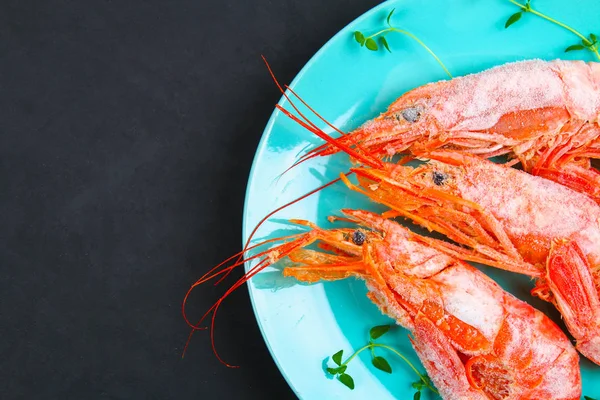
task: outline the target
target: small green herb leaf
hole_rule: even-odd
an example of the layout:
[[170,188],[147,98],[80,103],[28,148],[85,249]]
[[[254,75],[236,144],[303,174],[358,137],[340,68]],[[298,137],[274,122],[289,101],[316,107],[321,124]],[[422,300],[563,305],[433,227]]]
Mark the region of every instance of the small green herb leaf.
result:
[[327,372],[333,375],[344,373],[346,371],[347,367],[346,365],[342,365],[342,366],[335,368],[327,368]]
[[365,42],[365,38],[362,32],[358,31],[355,31],[354,33],[354,37],[357,42],[362,45],[364,45]]
[[593,398],[588,396],[584,396],[584,400],[597,400]]
[[380,337],[389,331],[390,327],[390,325],[380,325],[374,327],[370,329],[370,335],[371,339],[376,339]]
[[332,360],[339,366],[341,366],[343,351],[344,350],[340,350],[332,356]]
[[578,45],[573,45],[566,48],[565,51],[566,52],[581,50],[585,49],[585,46],[577,44]]
[[365,42],[365,46],[368,47],[366,48],[372,51],[376,51],[378,50],[378,46],[375,41],[371,38],[367,38]]
[[507,28],[519,20],[521,19],[522,13],[520,10],[519,12],[518,12],[514,14],[509,17],[505,24],[505,28]]
[[387,17],[387,23],[390,27],[391,25],[390,21],[393,14],[395,10],[395,8],[391,10]]
[[433,385],[428,375],[424,374],[421,379],[412,383],[411,386],[418,391],[420,391],[429,387],[432,387]]
[[593,48],[596,46],[597,42],[597,38],[594,34],[590,34],[589,39],[582,40],[581,42],[583,46],[593,51]]
[[422,374],[418,372],[414,365],[403,356],[396,350],[390,346],[373,342],[373,338],[378,338],[387,332],[391,329],[391,325],[380,325],[372,328],[369,333],[371,337],[368,344],[355,351],[342,364],[343,358],[343,350],[341,350],[330,357],[336,365],[332,368],[327,365],[329,358],[324,359],[322,365],[327,373],[341,382],[351,390],[355,389],[355,384],[353,379],[350,375],[346,373],[348,363],[363,351],[370,350],[372,357],[372,362],[374,367],[387,373],[392,373],[392,369],[388,361],[383,357],[374,355],[375,348],[380,349],[385,349],[396,354],[406,362],[417,374],[420,379],[412,383],[412,387],[419,392],[430,389],[434,393],[438,393],[427,374]]
[[417,391],[417,393],[416,391],[413,397],[413,400],[420,400],[421,398],[421,391]]
[[359,31],[354,31],[353,34],[354,40],[362,46],[367,47],[368,50],[373,51],[377,51],[381,48],[384,48],[391,53],[391,49],[386,39],[381,38],[391,32],[395,32],[409,36],[417,42],[429,52],[451,79],[452,75],[443,63],[422,41],[412,34],[404,30],[398,29],[392,26],[391,19],[394,16],[395,8],[388,12],[386,19],[387,28],[381,29],[371,35],[370,37]]
[[383,371],[391,374],[392,370],[390,365],[386,359],[380,356],[377,356],[372,359],[372,364],[377,368]]
[[338,376],[338,380],[344,384],[346,386],[352,390],[353,390],[355,386],[353,378],[349,375],[344,373]]
[[388,45],[387,41],[384,36],[381,36],[380,39],[381,44],[385,47],[387,51],[391,53],[391,51]]

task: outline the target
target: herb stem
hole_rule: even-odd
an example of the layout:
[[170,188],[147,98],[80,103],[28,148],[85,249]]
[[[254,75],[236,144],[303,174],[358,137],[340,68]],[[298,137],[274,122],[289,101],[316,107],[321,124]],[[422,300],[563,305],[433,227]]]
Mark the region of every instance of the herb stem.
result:
[[440,394],[434,387],[430,385],[428,381],[410,361],[402,354],[392,347],[387,345],[375,343],[369,343],[354,352],[346,361],[342,363],[342,366],[345,366],[363,351],[377,347],[383,348],[394,353],[406,363],[419,377],[422,382],[432,391],[437,394]]
[[[589,39],[573,28],[550,17],[540,12],[535,10],[530,6],[528,7],[514,0],[507,0],[511,3],[517,6],[526,12],[531,12],[531,13],[540,17],[565,29],[569,31],[579,37],[582,41],[588,45],[592,44]],[[597,59],[600,60],[600,54],[595,46],[589,48],[593,51]]]
[[373,344],[371,343],[368,344],[355,351],[346,361],[342,363],[342,367],[344,365],[346,365],[351,361],[358,355],[363,351],[373,347]]
[[367,37],[367,39],[373,38],[386,33],[391,32],[395,32],[403,34],[413,39],[425,49],[437,62],[442,68],[448,76],[452,79],[453,77],[452,75],[443,63],[435,53],[423,42],[417,37],[413,34],[405,30],[393,27],[388,27],[390,28],[383,29]]
[[367,37],[366,39],[371,38],[373,38],[385,33],[390,32],[394,30],[394,28],[390,27],[391,28],[386,28],[379,31]]

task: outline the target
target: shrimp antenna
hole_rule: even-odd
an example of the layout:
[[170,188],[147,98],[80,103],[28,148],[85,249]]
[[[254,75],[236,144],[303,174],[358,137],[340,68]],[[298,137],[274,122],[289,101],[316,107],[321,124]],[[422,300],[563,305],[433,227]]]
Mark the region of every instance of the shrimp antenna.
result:
[[[363,151],[366,154],[362,154],[358,151],[332,137],[319,128],[302,113],[290,98],[286,92],[278,81],[273,72],[265,57],[261,56],[271,76],[279,90],[292,107],[300,116],[304,121],[294,115],[283,107],[277,104],[276,108],[283,112],[287,116],[314,134],[340,150],[366,165],[376,168],[381,168],[382,164],[379,159]],[[344,133],[329,122],[308,105],[305,101],[301,99],[299,95],[286,85],[285,87],[297,98],[312,112],[329,126],[344,136]],[[308,158],[304,157],[292,166],[288,170],[306,160]]]
[[[210,331],[211,343],[213,351],[218,360],[228,367],[236,367],[225,362],[220,356],[217,351],[214,339],[214,331],[216,314],[223,301],[238,288],[247,282],[258,273],[267,267],[277,262],[290,254],[299,248],[307,246],[319,238],[314,234],[320,229],[306,220],[290,220],[291,223],[311,227],[311,231],[305,232],[269,239],[262,242],[246,248],[240,252],[228,258],[213,268],[205,274],[189,288],[183,300],[182,307],[182,312],[184,319],[192,330],[189,335],[183,351],[182,358],[183,358],[190,342],[193,334],[197,330],[205,330],[200,325],[208,316],[212,314],[210,326]],[[254,259],[260,259],[257,263],[240,278],[207,310],[196,324],[192,324],[188,318],[185,310],[187,301],[191,293],[196,287],[217,277],[223,274],[228,274],[235,269]],[[244,254],[248,251],[272,242],[283,242],[272,248],[260,252],[252,256],[244,257]],[[242,258],[234,262],[229,266],[226,264],[240,254]]]
[[[308,118],[301,112],[290,98],[282,86],[277,79],[264,55],[261,56],[271,77],[279,90],[288,101],[293,108],[301,117],[303,121],[279,105],[275,106],[287,116],[307,129],[311,132],[322,138],[332,145],[370,166],[377,168],[381,168],[382,164],[380,160],[371,156],[363,156],[355,150],[339,142],[325,133],[320,129]],[[237,262],[241,261],[243,254],[257,231],[264,222],[276,213],[314,194],[339,181],[339,177],[302,196],[276,209],[268,214],[260,220],[251,233]],[[287,85],[284,86],[311,111],[319,118],[339,133],[345,136],[345,133],[326,120],[303,100],[298,94]],[[306,158],[305,156],[295,163],[280,175],[279,178],[285,173],[302,162],[317,155],[317,153]],[[220,280],[214,284],[218,284],[229,275],[230,271],[222,276]],[[367,152],[356,145],[360,151],[367,154]],[[315,149],[316,150],[321,148],[325,149],[326,144]],[[348,177],[352,172],[346,174]]]
[[[213,347],[213,351],[221,363],[229,367],[233,367],[222,360],[217,353],[214,343],[214,315],[226,297],[256,274],[269,265],[265,259],[262,260],[249,271],[238,281],[205,313],[195,325],[189,319],[186,313],[186,303],[191,293],[197,286],[219,277],[215,285],[221,283],[233,271],[247,262],[260,257],[266,256],[271,250],[264,251],[249,257],[244,258],[245,254],[249,251],[257,248],[266,244],[296,238],[302,234],[298,234],[265,240],[260,243],[250,246],[252,240],[260,226],[276,213],[340,181],[342,178],[337,178],[275,209],[262,218],[252,231],[247,240],[243,249],[239,252],[231,256],[211,269],[201,277],[190,287],[183,300],[182,307],[182,314],[185,321],[191,329],[183,351],[182,357],[184,356],[193,335],[195,331],[208,329],[200,326],[210,313],[214,313],[211,322],[211,342]],[[226,264],[232,261],[235,257],[239,258],[229,266]],[[353,172],[348,172],[343,175],[348,176],[353,174]]]
[[[277,108],[293,120],[341,150],[372,167],[381,168],[382,164],[380,160],[371,156],[367,157],[363,156],[356,151],[334,139],[321,130],[308,118],[299,110],[278,81],[264,55],[261,55],[271,77],[282,94],[301,117],[304,121],[299,120],[298,118],[282,107],[276,105]],[[268,214],[260,220],[251,233],[237,262],[241,261],[242,256],[257,231],[264,222],[276,213],[326,188],[339,181],[339,177],[284,205],[279,207]],[[326,120],[303,100],[298,94],[287,85],[284,86],[307,107],[311,111],[319,118],[339,133],[345,136],[345,133]],[[279,177],[291,169],[312,156],[307,158],[304,157],[283,172]],[[229,271],[218,281],[214,284],[218,284],[229,275]],[[368,153],[355,144],[363,153]],[[345,174],[347,176],[352,175],[353,171]],[[326,144],[315,149],[325,148]]]
[[[199,326],[212,313],[210,329],[211,343],[213,351],[220,362],[229,367],[235,367],[222,360],[216,349],[214,341],[214,328],[216,313],[224,300],[235,290],[241,286],[263,269],[270,265],[269,259],[265,258],[260,261],[230,287],[222,297],[211,307],[205,313],[196,324],[192,324],[186,314],[185,307],[190,294],[199,285],[219,277],[215,285],[223,281],[233,270],[249,261],[266,255],[271,251],[264,251],[250,257],[244,257],[248,251],[269,243],[292,238],[299,235],[294,235],[267,240],[252,246],[250,244],[257,230],[272,216],[278,212],[338,182],[342,178],[337,178],[273,210],[260,220],[250,234],[242,250],[227,259],[210,270],[191,286],[184,298],[182,305],[182,316],[191,329],[183,351],[182,357],[184,356],[195,330],[202,330],[207,329]],[[331,145],[345,152],[354,158],[374,168],[379,168],[383,165],[380,160],[370,155],[363,155],[359,151],[368,154],[356,144],[358,151],[334,139],[319,128],[299,110],[276,79],[265,57],[262,56],[269,72],[280,91],[300,117],[295,116],[283,107],[276,105],[279,110],[306,129],[323,139]],[[329,126],[342,135],[346,134],[330,123],[312,108],[294,91],[286,85],[285,88],[289,91],[312,112]],[[314,153],[308,157],[304,156],[284,173],[304,161],[318,154]],[[239,257],[231,266],[224,266],[236,257]],[[340,175],[348,176],[354,173],[352,171]],[[325,149],[324,144],[316,149]]]

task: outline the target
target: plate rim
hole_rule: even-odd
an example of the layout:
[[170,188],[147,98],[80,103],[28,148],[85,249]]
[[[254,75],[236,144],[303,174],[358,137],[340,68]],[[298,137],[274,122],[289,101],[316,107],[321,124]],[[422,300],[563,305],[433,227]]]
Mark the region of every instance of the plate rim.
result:
[[[371,18],[383,9],[390,7],[398,3],[408,6],[418,3],[418,0],[410,2],[406,0],[400,3],[400,0],[387,0],[369,9],[342,27],[319,48],[302,67],[288,86],[295,88],[300,84],[306,73],[312,69],[315,65],[327,52],[336,43],[355,28],[359,24]],[[253,191],[252,189],[255,185],[260,162],[260,155],[267,151],[267,143],[273,136],[274,126],[277,122],[281,112],[274,108],[264,128],[255,152],[248,177],[243,207],[242,232],[242,246],[244,246],[248,235],[254,227],[249,225],[249,217],[251,213],[249,207]],[[270,340],[268,334],[267,322],[261,319],[267,314],[266,308],[261,306],[257,298],[259,290],[249,283],[247,287],[252,308],[260,331],[272,359],[290,388],[297,397],[302,398],[300,389],[302,384],[292,372],[287,370],[284,362],[276,353],[274,348],[278,345]],[[278,100],[277,104],[281,105],[287,101],[283,95]],[[247,272],[250,265],[246,262],[244,268]],[[565,59],[555,54],[554,58]]]
[[[246,233],[255,227],[248,227],[248,208],[252,184],[255,178],[259,155],[263,150],[272,132],[272,128],[280,111],[275,107],[269,118],[261,135],[261,138],[256,148],[250,171],[248,178],[244,200],[242,223],[242,249],[245,245],[247,240]],[[321,46],[317,52],[309,59],[296,75],[289,85],[291,88],[295,88],[298,83],[317,60],[325,53],[332,43],[345,34],[354,26],[367,19],[382,9],[387,7],[390,1],[386,0],[363,13],[341,28]],[[275,364],[290,388],[298,398],[302,398],[296,386],[280,362],[272,347],[264,328],[263,323],[259,317],[259,311],[254,296],[254,290],[252,285],[246,285],[248,291],[253,312],[263,340]],[[285,101],[285,96],[281,95],[277,103],[279,106]],[[248,268],[248,263],[244,263],[244,268],[246,272]]]

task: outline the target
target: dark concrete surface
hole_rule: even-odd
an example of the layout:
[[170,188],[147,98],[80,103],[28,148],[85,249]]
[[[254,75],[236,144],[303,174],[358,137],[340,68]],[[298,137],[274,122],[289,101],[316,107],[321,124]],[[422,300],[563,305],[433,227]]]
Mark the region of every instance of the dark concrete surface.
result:
[[[9,399],[285,399],[294,397],[268,352],[257,327],[246,288],[236,292],[223,306],[217,322],[217,343],[223,358],[242,366],[238,369],[227,369],[214,358],[207,334],[197,333],[184,360],[180,356],[189,331],[180,314],[180,304],[187,289],[206,269],[240,249],[243,200],[251,162],[263,129],[279,96],[259,56],[265,54],[283,82],[290,82],[312,55],[336,32],[378,2],[348,0],[214,1],[88,1],[18,1],[0,2],[0,339],[0,398]],[[191,296],[189,312],[197,317],[221,295],[225,288],[208,286]]]

